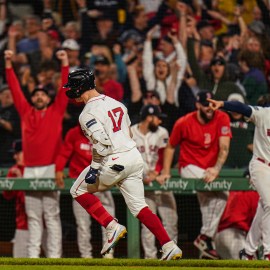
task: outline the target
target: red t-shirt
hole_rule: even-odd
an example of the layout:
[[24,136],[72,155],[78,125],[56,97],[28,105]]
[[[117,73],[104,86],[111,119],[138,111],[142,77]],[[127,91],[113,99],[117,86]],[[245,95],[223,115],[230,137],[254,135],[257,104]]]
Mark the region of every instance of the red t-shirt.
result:
[[258,193],[255,191],[231,191],[227,202],[226,207],[221,218],[218,229],[219,232],[225,229],[230,228],[236,228],[248,232],[250,228],[252,222],[255,215],[258,203],[259,197]]
[[102,88],[103,88],[103,94],[112,98],[116,100],[121,102],[123,98],[124,92],[123,88],[121,84],[113,80],[109,80],[99,86]]
[[60,152],[56,160],[56,171],[62,171],[69,160],[69,176],[72,178],[77,178],[84,168],[91,164],[92,158],[92,146],[90,142],[84,135],[80,127],[81,126],[76,126],[68,131],[65,138],[64,143],[62,144]]
[[[25,192],[23,191],[3,191],[3,197],[8,200],[15,199],[15,203],[16,221],[16,229],[26,230],[28,229],[27,220],[27,216],[25,210]],[[9,170],[7,174],[8,179],[9,178],[13,178],[13,177],[17,178],[18,176],[12,172],[15,169],[19,169],[21,173],[21,175],[23,175],[24,167],[16,165],[13,165]]]
[[[22,130],[23,148],[25,165],[28,167],[35,166],[44,166],[54,164],[57,155],[59,151],[62,140],[62,122],[66,108],[68,103],[68,99],[65,94],[66,90],[64,88],[60,88],[53,104],[43,111],[37,110],[29,104],[24,96],[16,76],[12,68],[6,68],[6,78],[12,94],[15,106],[20,116],[21,120]],[[66,83],[68,78],[69,68],[67,65],[66,67],[62,67],[62,85]]]
[[204,169],[214,166],[216,163],[219,150],[219,138],[223,136],[227,136],[231,137],[230,121],[229,117],[226,113],[219,111],[215,111],[213,119],[207,124],[202,124],[198,121],[197,116],[197,111],[195,111],[186,115],[177,120],[173,128],[170,138],[170,144],[174,147],[179,144],[180,146],[179,164],[179,168],[192,164]]

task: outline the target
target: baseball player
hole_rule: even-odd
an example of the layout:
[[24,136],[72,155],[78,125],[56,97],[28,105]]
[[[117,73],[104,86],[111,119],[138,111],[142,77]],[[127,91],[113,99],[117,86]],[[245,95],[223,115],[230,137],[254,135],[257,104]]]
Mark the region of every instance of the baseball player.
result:
[[[31,94],[31,105],[26,99],[22,91],[18,80],[12,67],[12,62],[13,52],[9,50],[5,50],[5,56],[6,78],[11,91],[15,106],[20,116],[22,128],[22,137],[25,167],[23,177],[26,178],[55,178],[55,159],[61,145],[62,137],[62,123],[68,100],[63,89],[60,88],[52,104],[47,90],[41,87],[36,88]],[[62,254],[62,234],[59,203],[60,193],[56,191],[37,192],[27,191],[25,198],[25,204],[28,221],[29,238],[28,239],[28,257],[33,258],[37,258],[40,256],[43,226],[43,216],[47,231],[47,257],[54,258],[59,258]],[[68,59],[65,51],[61,50],[57,52],[57,56],[61,63],[62,84],[64,84],[68,76]]]
[[[162,175],[159,177],[161,183],[170,177],[170,169],[176,145],[180,145],[179,168],[181,177],[186,178],[197,178],[202,179],[208,183],[214,181],[217,177],[227,157],[229,148],[231,133],[229,116],[225,113],[219,111],[215,112],[209,107],[209,103],[206,99],[212,96],[211,92],[201,91],[197,96],[196,106],[197,110],[182,117],[176,122],[173,129],[167,146],[164,155],[164,163]],[[217,230],[220,218],[226,205],[227,196],[226,192],[197,192],[200,208],[202,215],[202,226],[200,234],[194,242],[194,245],[202,252],[202,256],[211,259],[218,259],[219,257],[214,247],[213,238]]]
[[239,252],[243,247],[245,240],[247,234],[250,228],[253,219],[255,215],[259,197],[257,191],[231,191],[224,211],[222,216],[218,227],[218,231],[215,237],[215,241],[216,249],[218,253],[222,259],[239,259]]
[[[133,135],[133,139],[136,143],[138,149],[143,157],[144,163],[144,172],[143,177],[145,185],[151,185],[158,175],[162,168],[163,154],[165,148],[169,137],[168,132],[165,128],[158,126],[162,123],[161,119],[162,115],[159,107],[154,105],[145,105],[140,112],[141,119],[140,123],[132,126],[131,131]],[[167,192],[155,191],[145,191],[145,200],[152,212],[156,214],[158,212],[162,219],[163,224],[171,239],[177,240],[177,236],[178,232],[177,227],[178,218],[177,213],[176,202],[173,194],[171,191]],[[142,244],[144,251],[144,255],[145,259],[153,259],[157,258],[157,250],[155,246],[155,239],[153,234],[142,224],[141,236]]]
[[[79,125],[71,129],[67,133],[59,154],[56,160],[56,182],[59,187],[64,188],[63,173],[64,168],[69,160],[69,177],[73,178],[77,178],[82,170],[91,162],[92,158],[92,146],[88,139],[84,135]],[[89,216],[84,209],[80,206],[76,200],[73,200],[73,211],[75,218],[77,226],[77,239],[79,251],[82,258],[92,258],[92,250],[90,228],[91,224],[91,220]],[[114,200],[110,191],[96,193],[102,203],[107,210],[113,216],[115,212]],[[102,234],[103,244],[106,240],[105,229],[102,226]],[[110,253],[106,254],[106,258],[113,258],[113,248]]]
[[100,253],[103,255],[110,251],[127,232],[125,226],[121,225],[108,213],[99,200],[93,193],[106,190],[115,185],[118,186],[132,214],[140,220],[158,239],[162,248],[163,254],[161,260],[167,260],[178,259],[182,257],[182,251],[169,237],[160,220],[149,208],[145,201],[144,194],[144,189],[142,180],[144,163],[130,132],[130,121],[128,116],[126,107],[121,103],[107,96],[99,94],[95,89],[94,76],[93,72],[85,69],[79,69],[69,74],[68,83],[64,86],[71,89],[66,92],[67,97],[74,99],[78,102],[84,101],[85,106],[79,118],[80,125],[85,135],[93,143],[92,158],[91,165],[85,168],[75,182],[71,189],[71,194],[76,201],[100,224],[106,228],[107,240]]
[[262,243],[264,250],[264,260],[270,260],[270,181],[269,183],[270,175],[270,120],[269,116],[270,112],[269,104],[265,104],[266,107],[252,106],[246,105],[236,101],[218,101],[210,99],[209,98],[210,106],[214,111],[220,108],[226,109],[224,110],[240,113],[249,118],[255,125],[255,130],[253,142],[253,156],[251,162],[250,160],[249,168],[251,180],[256,189],[259,194],[260,198],[256,214],[245,242],[244,249],[240,254],[240,258],[248,260],[255,258],[255,253],[258,247],[260,239],[262,238]]

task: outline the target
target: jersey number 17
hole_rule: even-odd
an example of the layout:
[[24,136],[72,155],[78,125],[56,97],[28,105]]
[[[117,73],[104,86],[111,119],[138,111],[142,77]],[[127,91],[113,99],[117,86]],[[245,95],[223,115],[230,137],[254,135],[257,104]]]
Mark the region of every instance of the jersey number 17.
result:
[[124,113],[121,107],[116,107],[118,108],[113,109],[110,111],[108,111],[108,115],[110,118],[112,122],[113,126],[113,132],[117,132],[117,131],[121,130],[122,119],[124,114]]

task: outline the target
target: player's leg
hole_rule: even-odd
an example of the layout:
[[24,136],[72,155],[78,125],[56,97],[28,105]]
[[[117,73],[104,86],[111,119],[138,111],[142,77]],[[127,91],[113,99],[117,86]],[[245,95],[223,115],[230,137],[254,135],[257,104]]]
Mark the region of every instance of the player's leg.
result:
[[140,154],[137,149],[132,150],[128,159],[131,162],[126,166],[127,174],[127,178],[117,183],[128,207],[133,215],[139,219],[157,238],[162,248],[163,255],[161,259],[163,260],[178,259],[182,257],[182,252],[180,248],[170,239],[159,218],[151,211],[145,201],[144,194],[144,188],[142,179],[143,171],[143,161]]
[[[115,216],[115,206],[113,197],[111,191],[104,191],[102,192],[98,192],[94,194],[100,199],[100,200],[105,209],[113,216]],[[104,246],[106,242],[107,241],[106,230],[103,226],[102,228],[102,242]],[[108,253],[104,255],[104,258],[112,259],[114,256],[114,249],[111,249]]]
[[29,235],[28,230],[26,230],[16,229],[13,241],[13,257],[16,258],[27,258],[27,244]]
[[[200,234],[194,242],[194,245],[201,251],[203,256],[212,259],[218,259],[219,257],[217,253],[213,242],[213,238],[216,232],[219,221],[226,205],[227,196],[221,193],[203,192],[197,192],[198,199],[202,216],[202,226]],[[205,170],[194,165],[189,165],[181,169],[181,177],[186,178],[201,178],[204,176]]]
[[40,248],[41,244],[43,227],[42,212],[42,193],[40,192],[25,192],[25,208],[27,216],[28,225],[29,237],[27,243],[27,257],[32,258],[39,258],[40,254]]
[[166,231],[167,231],[170,238],[177,242],[178,234],[178,222],[177,207],[175,198],[173,192],[169,191],[170,192],[163,192],[159,194],[160,200],[158,208],[159,213]]
[[262,240],[264,251],[264,256],[266,260],[270,260],[270,195],[269,197],[270,191],[270,181],[269,183],[270,175],[270,168],[268,165],[261,162],[257,160],[252,159],[251,163],[250,164],[250,172],[253,183],[260,196],[260,203],[263,210],[263,213],[261,219],[262,236]]
[[[154,236],[145,225],[142,224],[141,233],[141,239],[142,245],[144,252],[144,258],[147,259],[153,259],[157,258],[157,250],[155,244],[155,238]],[[157,212],[157,208],[155,198],[156,198],[156,194],[152,191],[146,191],[145,194],[145,200],[151,211],[156,214]]]
[[44,192],[43,195],[43,200],[42,200],[44,216],[44,220],[46,225],[47,235],[47,247],[46,254],[48,258],[60,258],[62,255],[62,231],[60,215],[60,209],[59,205],[60,199],[60,192],[55,191],[53,192]]
[[91,235],[90,231],[91,221],[90,217],[88,214],[80,205],[76,200],[73,200],[72,204],[73,210],[73,214],[74,214],[77,227],[77,239],[78,247],[80,254],[82,258],[92,258],[92,246],[90,240],[91,242]]

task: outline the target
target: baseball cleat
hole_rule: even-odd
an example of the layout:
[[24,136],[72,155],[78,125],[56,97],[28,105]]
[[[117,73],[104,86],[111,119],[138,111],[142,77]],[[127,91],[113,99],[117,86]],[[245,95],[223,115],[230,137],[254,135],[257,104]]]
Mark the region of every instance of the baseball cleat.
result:
[[182,250],[176,245],[174,241],[170,241],[162,246],[162,248],[161,252],[163,253],[161,259],[159,260],[177,260],[182,258]]
[[212,238],[208,237],[205,235],[199,235],[193,243],[202,253],[202,255],[201,253],[202,258],[213,259],[220,259],[220,258],[213,246],[212,242]]
[[264,254],[264,260],[270,261],[270,254],[266,254],[265,256]]
[[118,242],[121,238],[124,238],[127,232],[126,227],[122,225],[121,225],[114,220],[106,227],[106,232],[107,240],[104,245],[101,251],[101,255],[104,255],[110,251]]
[[254,255],[249,255],[251,254],[246,253],[245,249],[241,249],[243,250],[240,250],[239,255],[240,260],[255,260],[255,259]]

